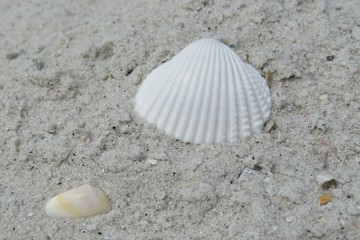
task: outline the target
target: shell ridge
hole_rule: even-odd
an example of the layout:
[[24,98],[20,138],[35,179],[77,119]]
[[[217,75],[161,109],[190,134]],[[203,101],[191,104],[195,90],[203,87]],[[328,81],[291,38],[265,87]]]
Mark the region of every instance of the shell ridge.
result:
[[[144,104],[144,101],[149,94],[146,94],[146,91],[152,91],[153,87],[151,87],[152,83],[152,76],[159,73],[161,69],[161,65],[159,68],[153,70],[150,74],[145,80],[148,79],[150,79],[151,81],[144,81],[139,90],[139,93],[141,94],[137,94],[135,101],[136,103],[136,110],[142,113],[142,114],[145,118],[151,110],[153,108],[151,107],[156,100],[156,98],[152,98],[152,101],[145,101],[146,104]],[[166,84],[165,80],[162,84]]]
[[[231,51],[231,57],[233,61],[234,70],[235,76],[235,80],[234,80],[237,84],[237,86],[239,94],[239,98],[237,101],[240,106],[239,111],[239,125],[240,129],[239,133],[241,137],[243,137],[248,134],[246,133],[247,129],[245,127],[247,123],[250,127],[251,130],[251,121],[249,115],[250,115],[248,103],[247,99],[248,97],[245,89],[245,85],[243,81],[243,76],[241,67],[243,63],[241,59],[237,56],[235,52]],[[246,120],[246,122],[243,121]]]
[[[210,121],[209,122],[209,129],[207,138],[206,142],[210,142],[214,140],[211,139],[214,139],[216,143],[218,139],[217,132],[217,131],[219,116],[219,105],[220,87],[220,81],[214,81],[216,82],[212,84],[212,89],[211,106],[209,114]],[[216,78],[220,78],[219,75],[219,68],[217,67],[219,64],[218,60],[219,50],[218,46],[214,44],[214,61],[213,74],[211,74],[211,77]]]
[[[208,126],[209,122],[206,120],[209,119],[209,109],[211,105],[212,99],[212,94],[207,94],[202,98],[200,110],[201,112],[197,128],[196,138],[199,139],[199,142],[209,142],[205,139],[207,139]],[[207,66],[206,64],[207,68],[211,70],[206,72],[204,68],[204,75],[203,79],[204,85],[204,91],[205,93],[209,93],[211,90],[213,85],[213,81],[209,81],[207,80],[213,76],[213,74],[209,74],[214,70],[214,61],[212,61],[212,57],[214,56],[215,46],[213,43],[209,48],[209,56]]]
[[[214,81],[209,81],[210,83],[208,87],[208,104],[208,108],[206,112],[206,120],[203,128],[204,132],[203,137],[203,142],[207,143],[213,141],[214,137],[212,136],[213,132],[212,123],[213,123],[211,119],[212,115],[212,111],[213,107],[212,107],[215,101],[214,97],[214,88],[215,84]],[[215,76],[216,68],[216,62],[211,60],[211,64],[209,68],[210,70],[208,73],[208,77],[211,78]],[[216,46],[213,45],[213,50],[212,55],[214,59],[216,56]]]
[[243,91],[245,95],[246,108],[247,112],[248,122],[250,126],[250,131],[251,133],[254,129],[254,118],[252,109],[253,105],[252,100],[252,96],[254,95],[249,77],[248,76],[246,67],[247,67],[237,55],[236,56],[238,64],[238,68],[241,75],[242,85]]
[[[156,94],[156,99],[157,105],[153,105],[153,115],[154,121],[158,121],[157,125],[161,127],[163,126],[164,118],[166,118],[167,117],[163,115],[167,112],[165,112],[161,110],[168,108],[167,104],[173,100],[169,94],[169,93],[174,87],[175,86],[179,86],[179,84],[172,79],[172,75],[176,75],[180,74],[180,70],[178,71],[169,71],[165,74],[163,78],[166,79],[165,83],[162,88],[162,89],[159,90],[157,96]],[[168,66],[171,67],[172,63],[169,63]],[[154,88],[158,87],[154,83]],[[164,92],[164,94],[160,94],[162,92]],[[183,64],[185,63],[181,63],[179,64]]]
[[[255,101],[256,102],[252,104],[256,106],[255,107],[251,107],[252,111],[252,117],[253,115],[252,121],[254,122],[253,126],[254,125],[252,130],[258,132],[259,127],[257,123],[263,124],[257,120],[259,116],[263,121],[265,119],[260,102],[259,101],[259,94],[255,94],[257,93],[256,89],[253,88],[255,84],[258,88],[258,83],[262,83],[259,81],[262,81],[260,74],[251,66],[247,64],[243,66],[247,68],[248,69],[244,69],[245,74],[247,77],[247,81],[248,79],[250,88],[249,86],[250,93]],[[252,82],[251,81],[250,83],[251,79],[255,79]],[[261,87],[260,89],[260,94],[261,92]],[[245,70],[250,69],[247,71]]]
[[187,118],[182,117],[178,119],[183,121],[177,129],[177,133],[176,135],[187,140],[191,141],[192,139],[188,136],[187,131],[189,129],[191,121],[189,122],[191,118],[194,118],[192,111],[194,104],[191,104],[194,100],[196,93],[198,89],[198,80],[201,73],[201,65],[203,65],[204,58],[207,56],[207,51],[208,46],[204,45],[197,48],[198,54],[195,59],[197,60],[191,67],[188,72],[189,77],[189,81],[186,87],[187,87],[185,92],[186,94],[181,110],[181,116],[192,116]]
[[269,119],[271,110],[271,95],[269,87],[266,80],[264,78],[263,85],[263,95],[262,93],[264,103],[262,107],[263,107],[262,110],[264,113],[265,119],[263,120],[267,121]]
[[[164,90],[170,87],[168,87],[169,83],[171,86],[171,81],[167,80],[172,73],[173,72],[166,69],[173,69],[172,64],[173,66],[174,58],[155,68],[151,72],[140,87],[139,92],[149,92],[147,95],[154,96],[152,99],[148,99],[148,97],[144,97],[142,100],[142,104],[150,106],[146,108],[149,110],[146,114],[147,117],[148,113],[149,112],[154,111],[154,106],[155,104],[158,100],[161,94],[159,93],[164,92],[166,91]],[[155,92],[157,94],[149,94],[149,93],[153,93]],[[163,78],[159,76],[164,75]],[[159,83],[160,80],[160,85]],[[140,95],[142,94],[137,94]],[[139,103],[138,106],[140,105]]]
[[[166,94],[163,94],[162,101],[158,104],[162,104],[158,108],[159,112],[158,112],[154,121],[159,128],[164,128],[165,132],[170,122],[168,120],[172,113],[172,107],[182,89],[182,85],[183,81],[176,81],[180,78],[179,76],[183,74],[183,69],[189,65],[190,65],[191,61],[184,61],[187,60],[180,56],[177,58],[170,59],[171,63],[170,68],[166,76],[167,82],[166,88],[161,89]],[[175,59],[180,59],[180,62],[178,68],[174,68],[178,71],[173,71],[175,63],[177,63]],[[160,91],[157,98],[160,98]],[[157,122],[156,119],[161,119]],[[161,118],[161,117],[160,113],[163,113]],[[165,109],[168,111],[163,111]]]
[[[162,82],[162,86],[159,88],[158,84],[150,84],[153,82],[157,79],[157,75],[160,75],[157,73],[161,73],[163,69],[167,69],[172,64],[170,60],[152,71],[148,77],[144,80],[150,80],[147,82],[150,82],[149,86],[146,86],[142,87],[142,85],[140,91],[147,91],[151,93],[155,92],[158,94],[152,94],[152,99],[149,99],[144,97],[141,102],[142,103],[137,104],[139,107],[143,105],[146,110],[147,108],[147,111],[141,113],[145,116],[143,117],[148,117],[150,120],[150,122],[155,122],[157,118],[158,112],[162,109],[161,107],[163,103],[163,101],[158,102],[161,97],[161,92],[165,92],[165,89],[168,89],[168,85],[171,84],[171,81],[166,81],[167,77],[164,77]],[[166,76],[170,75],[171,73],[170,71],[166,71]],[[148,87],[152,85],[154,86],[152,87]]]
[[[260,78],[257,84],[257,85],[260,90],[258,96],[260,104],[260,109],[263,114],[263,121],[267,121],[269,117],[270,113],[269,108],[270,110],[271,104],[270,92],[266,81],[262,78],[258,72],[257,76],[259,79],[260,77],[262,81],[260,81]],[[268,101],[270,98],[270,102]]]
[[[149,85],[153,85],[153,88],[151,88],[151,91],[148,90],[154,98],[150,101],[146,97],[142,102],[136,105],[148,105],[146,115],[143,111],[142,113],[146,119],[147,118],[150,122],[155,123],[159,127],[163,128],[162,123],[157,121],[159,119],[159,115],[162,111],[165,105],[170,102],[168,98],[171,96],[172,89],[176,89],[173,85],[178,86],[177,90],[181,90],[181,82],[177,81],[176,80],[183,71],[182,71],[189,62],[185,61],[180,61],[181,66],[176,69],[173,65],[177,63],[177,59],[183,60],[181,59],[187,60],[183,57],[185,50],[192,49],[192,46],[188,46],[181,51],[178,55],[174,57],[170,60],[152,71],[148,77],[144,80],[149,80],[150,84]],[[151,84],[158,79],[164,79],[161,88],[156,84]],[[167,71],[166,72],[165,76],[157,78],[156,73],[163,73],[163,71]],[[175,101],[176,97],[172,95],[172,100]],[[145,91],[146,89],[141,87],[140,91],[141,90]],[[175,78],[170,76],[175,74]],[[153,94],[154,90],[158,94]],[[173,69],[175,69],[178,71],[173,71]],[[160,94],[164,92],[167,94]],[[192,55],[189,56],[192,57]],[[170,111],[167,112],[170,113]]]
[[219,44],[220,51],[219,56],[219,67],[220,71],[219,76],[221,77],[220,82],[222,83],[221,86],[221,101],[220,110],[221,114],[219,115],[220,117],[218,132],[219,138],[219,142],[225,142],[229,140],[227,136],[229,131],[228,130],[228,126],[229,126],[228,122],[229,120],[228,118],[229,112],[228,108],[230,107],[228,95],[228,78],[226,68],[227,62],[225,56],[225,55],[228,50],[224,44]]
[[[168,121],[170,125],[169,126],[165,128],[167,133],[172,133],[174,134],[176,138],[181,138],[178,133],[178,129],[179,129],[182,123],[181,113],[182,113],[187,94],[188,93],[187,89],[189,88],[190,84],[185,84],[186,82],[189,83],[191,82],[191,79],[188,79],[188,81],[181,80],[181,89],[179,88],[176,96],[174,96],[174,103],[172,109],[171,108],[172,121]],[[188,63],[188,65],[192,67],[193,69],[196,64],[193,64],[201,53],[204,46],[200,46],[200,50],[195,48],[192,52],[192,57]],[[179,94],[181,97],[182,101],[175,101],[175,99],[178,99]],[[187,73],[185,76],[192,76]],[[194,48],[190,48],[187,50],[191,50]]]
[[[216,62],[213,60],[216,59],[216,55],[218,47],[218,42],[213,39],[209,39],[211,43],[209,50],[209,54],[207,63],[204,68],[204,75],[203,79],[205,87],[203,91],[207,92],[207,98],[203,97],[201,107],[202,111],[201,123],[203,127],[198,127],[198,136],[200,137],[200,141],[208,143],[214,142],[214,137],[210,138],[208,133],[211,132],[211,121],[207,121],[211,118],[211,113],[210,109],[214,101],[214,95],[212,90],[214,86],[214,78],[215,74]],[[204,91],[206,86],[207,91]]]
[[[173,112],[172,111],[172,107],[182,89],[182,85],[183,81],[177,81],[178,78],[179,80],[179,75],[180,75],[184,72],[181,70],[191,63],[184,61],[180,61],[178,71],[169,71],[168,81],[168,87],[166,91],[163,92],[167,92],[163,98],[162,105],[159,109],[163,114],[162,115],[162,120],[160,120],[158,126],[162,128],[167,129],[168,124],[170,123],[169,118]],[[160,116],[157,117],[160,118]],[[171,75],[173,74],[174,76]]]
[[215,73],[213,77],[219,80],[215,81],[217,84],[214,90],[217,92],[213,95],[217,97],[216,98],[215,104],[216,106],[214,109],[213,118],[212,123],[213,121],[213,138],[215,142],[218,142],[220,137],[219,132],[219,130],[221,126],[221,120],[220,122],[221,115],[220,110],[221,112],[221,103],[222,99],[221,98],[222,88],[221,67],[219,59],[220,57],[221,49],[220,44],[216,44],[215,51],[214,59],[215,61]]
[[[231,94],[231,99],[227,98],[228,107],[227,111],[226,116],[231,115],[227,121],[228,126],[226,127],[227,133],[226,142],[232,142],[241,137],[240,130],[239,126],[243,126],[240,120],[241,114],[241,106],[239,109],[238,103],[242,99],[238,99],[236,88],[237,82],[240,82],[241,80],[237,81],[238,78],[241,79],[241,76],[237,78],[235,73],[235,69],[237,69],[237,63],[236,58],[239,58],[235,52],[229,47],[222,43],[224,50],[224,67],[225,65],[224,72],[228,74],[223,79],[228,79],[227,84],[227,90],[226,95]],[[240,86],[240,92],[243,92]]]
[[[193,94],[194,99],[194,103],[192,104],[191,113],[190,115],[193,116],[189,121],[189,126],[185,135],[188,137],[184,138],[190,141],[199,142],[199,131],[202,128],[198,126],[203,124],[204,120],[201,116],[201,113],[203,109],[205,87],[207,78],[206,73],[209,68],[209,62],[210,62],[213,50],[213,44],[209,44],[208,49],[202,56],[200,60],[203,66],[203,67],[199,69],[198,74],[198,83],[196,87],[197,89]],[[208,52],[208,54],[205,53]],[[198,92],[198,94],[195,93]]]
[[229,70],[225,71],[229,73],[229,77],[228,78],[230,82],[228,85],[229,89],[229,92],[231,92],[232,100],[230,104],[229,104],[231,116],[230,115],[229,136],[229,141],[232,141],[231,142],[238,137],[239,133],[239,129],[238,125],[240,124],[239,117],[239,111],[237,101],[238,98],[236,88],[236,81],[233,64],[231,62],[231,51],[227,51],[225,52],[226,56],[225,57],[227,69]]

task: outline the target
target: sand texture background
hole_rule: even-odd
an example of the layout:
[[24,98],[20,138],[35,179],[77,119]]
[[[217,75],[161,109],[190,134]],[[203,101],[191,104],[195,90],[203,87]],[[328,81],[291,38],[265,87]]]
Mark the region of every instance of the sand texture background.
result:
[[[360,239],[360,83],[360,0],[335,1],[327,0],[191,1],[138,0],[126,1],[23,1],[1,0],[0,5],[0,232],[1,239],[314,239]],[[187,144],[171,138],[138,116],[133,110],[134,98],[142,80],[156,67],[168,60],[190,43],[204,37],[216,38],[229,46],[241,57],[263,73],[272,73],[271,92],[273,105],[271,119],[264,132],[231,144],[215,145]],[[112,210],[106,214],[84,219],[61,220],[48,217],[44,210],[46,200],[59,193],[85,183],[91,183],[106,192],[112,203]],[[324,188],[315,180],[324,170],[333,173],[336,183]],[[320,206],[319,197],[324,194],[331,196],[331,202]],[[149,159],[158,160],[156,165],[149,164]]]

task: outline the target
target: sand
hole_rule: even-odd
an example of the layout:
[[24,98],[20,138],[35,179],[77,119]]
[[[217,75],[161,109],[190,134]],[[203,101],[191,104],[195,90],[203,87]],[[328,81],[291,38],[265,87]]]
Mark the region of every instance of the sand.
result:
[[[360,4],[358,0],[336,1],[327,0],[194,1],[137,0],[133,1],[21,1],[1,0],[0,5],[0,199],[0,239],[319,239],[360,239],[360,83]],[[264,74],[271,77],[272,112],[270,121],[263,132],[234,143],[218,145],[184,143],[171,138],[138,116],[134,110],[134,98],[142,80],[156,67],[168,60],[190,43],[204,37],[212,37],[227,44],[246,61]],[[103,190],[112,202],[112,210],[106,214],[84,219],[67,220],[50,218],[45,212],[45,203],[51,196],[86,183],[92,184]],[[333,180],[324,185],[316,179],[330,174]]]

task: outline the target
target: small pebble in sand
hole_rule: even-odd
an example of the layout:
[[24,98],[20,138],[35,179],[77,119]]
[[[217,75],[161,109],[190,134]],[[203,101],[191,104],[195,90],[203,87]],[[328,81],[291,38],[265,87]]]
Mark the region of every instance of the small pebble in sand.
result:
[[286,218],[286,220],[288,223],[293,221],[297,218],[294,216],[290,216]]
[[319,96],[319,100],[322,101],[327,101],[328,99],[328,95],[327,94],[323,94]]
[[146,163],[148,163],[152,165],[156,165],[157,164],[157,160],[153,159],[148,159],[147,158]]
[[319,199],[320,205],[325,205],[329,203],[330,201],[331,203],[332,198],[331,196],[327,194],[322,194],[324,195],[321,195]]
[[328,61],[332,61],[335,57],[334,55],[329,55],[327,56],[326,57],[327,62]]
[[48,216],[59,218],[72,218],[87,217],[108,212],[110,209],[110,205],[109,201],[104,193],[99,189],[95,187],[88,184],[84,184],[84,185],[77,187],[56,196],[47,201],[45,209]]
[[332,188],[336,188],[337,186],[337,181],[335,180],[335,176],[330,172],[326,171],[322,171],[316,176],[316,180],[322,187],[322,188],[326,190]]

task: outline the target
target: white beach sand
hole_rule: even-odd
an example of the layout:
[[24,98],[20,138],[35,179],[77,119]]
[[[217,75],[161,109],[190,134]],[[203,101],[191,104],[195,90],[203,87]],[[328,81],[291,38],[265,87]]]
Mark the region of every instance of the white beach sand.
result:
[[[335,1],[329,0],[190,1],[137,0],[133,1],[21,1],[1,0],[0,8],[0,239],[257,239],[360,239],[360,0]],[[273,104],[271,116],[273,128],[231,144],[215,145],[200,145],[184,143],[169,137],[139,117],[133,110],[135,96],[141,82],[153,69],[169,59],[190,43],[204,37],[211,37],[224,42],[259,71],[272,73],[271,91]],[[112,210],[106,214],[84,219],[61,220],[48,217],[44,209],[46,200],[59,193],[86,183],[92,184],[103,190],[112,201]],[[315,180],[322,171],[327,171],[334,175],[336,184],[324,187]],[[326,193],[332,201],[321,206],[319,198]],[[150,159],[157,160],[156,164],[149,163]]]

